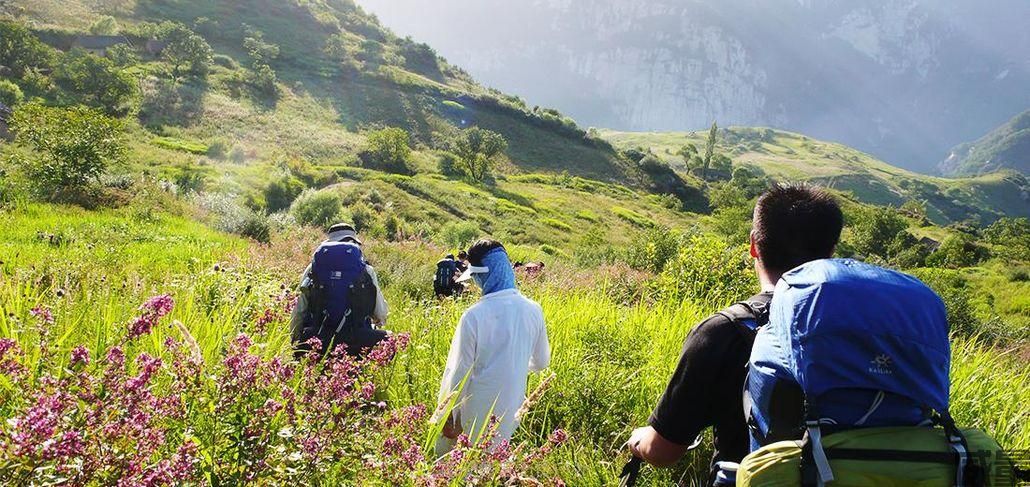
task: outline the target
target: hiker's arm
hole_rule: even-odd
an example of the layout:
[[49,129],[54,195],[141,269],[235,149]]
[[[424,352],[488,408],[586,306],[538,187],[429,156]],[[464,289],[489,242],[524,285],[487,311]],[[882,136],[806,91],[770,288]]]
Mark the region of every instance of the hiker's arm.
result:
[[694,328],[688,335],[674,373],[650,418],[648,426],[635,431],[643,459],[655,465],[669,465],[679,459],[702,431],[713,424],[716,409],[731,406],[714,404],[713,395],[717,384],[728,379],[721,376],[728,353],[727,345],[732,342],[736,330],[730,326],[709,319]]
[[672,442],[664,438],[651,425],[634,430],[627,444],[634,456],[643,460],[649,464],[659,467],[668,467],[676,463],[688,450],[687,446]]
[[307,296],[307,290],[311,286],[308,278],[311,268],[310,264],[301,275],[296,305],[295,305],[291,314],[290,326],[291,338],[296,341],[300,338],[303,324],[303,318],[304,314],[307,310],[308,303]]
[[[461,402],[461,397],[454,397],[462,388],[475,359],[475,331],[467,314],[462,316],[453,337],[438,396],[438,403],[442,409],[446,410],[449,406],[443,404],[452,400],[456,405]],[[447,421],[453,421],[453,415],[457,412],[452,410],[452,416],[446,417]]]
[[386,325],[388,314],[388,306],[380,286],[376,272],[372,266],[366,266],[367,271],[376,289],[376,302],[373,314],[373,319],[380,325]]
[[540,314],[541,328],[536,340],[531,357],[529,367],[531,371],[540,371],[549,366],[551,355],[546,327],[543,323],[542,309]]

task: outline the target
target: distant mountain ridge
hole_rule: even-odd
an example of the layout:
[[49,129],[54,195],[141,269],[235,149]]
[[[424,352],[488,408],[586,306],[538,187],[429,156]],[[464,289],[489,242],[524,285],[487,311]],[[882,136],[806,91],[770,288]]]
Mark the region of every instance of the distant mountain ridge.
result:
[[950,175],[976,175],[1007,168],[1022,172],[1024,174],[1030,174],[1030,109],[1023,112],[976,141],[958,145],[952,150],[947,159],[941,162],[939,166],[942,173]]
[[504,0],[358,0],[393,29],[429,43],[488,85],[525,96],[531,103],[557,107],[585,125],[635,131],[700,130],[716,119],[721,125],[773,126],[845,143],[904,168],[931,173],[942,154],[957,143],[977,137],[1011,115],[1011,106],[1030,106],[1030,42],[1030,1],[998,0],[986,5],[977,0],[597,0],[539,0],[515,2]]

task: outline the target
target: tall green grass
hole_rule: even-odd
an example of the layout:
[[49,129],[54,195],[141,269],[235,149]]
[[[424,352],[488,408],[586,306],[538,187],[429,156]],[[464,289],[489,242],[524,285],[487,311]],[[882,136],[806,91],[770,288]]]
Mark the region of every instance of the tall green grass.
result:
[[[217,364],[229,339],[244,330],[253,335],[266,356],[288,353],[286,318],[282,315],[265,330],[254,329],[255,317],[277,302],[301,269],[316,235],[298,235],[261,246],[215,232],[187,219],[135,210],[91,212],[61,207],[32,205],[1,215],[0,261],[0,337],[13,337],[30,353],[38,339],[28,311],[39,304],[51,307],[57,319],[54,335],[62,362],[74,345],[84,344],[96,351],[116,341],[141,302],[154,293],[170,293],[177,303],[167,322],[181,321],[199,343],[207,364]],[[515,441],[539,446],[556,427],[568,430],[573,438],[538,468],[542,476],[561,476],[571,485],[611,485],[625,457],[620,446],[633,427],[643,425],[675,366],[683,340],[692,327],[717,307],[685,296],[682,300],[641,298],[618,273],[601,270],[579,271],[557,264],[543,278],[523,279],[522,290],[544,307],[553,356],[550,372],[556,376],[517,432]],[[389,329],[411,333],[411,345],[380,378],[380,392],[392,409],[414,404],[434,404],[452,333],[462,311],[477,298],[471,294],[439,302],[429,296],[433,264],[442,249],[423,242],[370,243],[366,247],[381,276],[391,308]],[[1009,449],[1030,449],[1030,405],[1030,367],[1015,355],[968,339],[955,339],[953,347],[952,410],[961,425],[985,429]],[[698,482],[705,476],[711,449],[707,442],[671,470],[644,469],[644,485],[667,485],[673,481]],[[170,326],[159,326],[129,353],[157,352],[167,336],[178,332]],[[0,420],[12,416],[0,400]],[[531,391],[543,376],[529,378]]]

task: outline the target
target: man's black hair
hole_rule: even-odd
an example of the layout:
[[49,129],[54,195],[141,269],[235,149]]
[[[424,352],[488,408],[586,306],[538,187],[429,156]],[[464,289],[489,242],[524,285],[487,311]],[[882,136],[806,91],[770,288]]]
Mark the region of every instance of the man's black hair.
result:
[[462,250],[463,251],[459,251],[458,255],[458,259],[465,260],[469,259],[468,258],[468,254],[466,251]]
[[454,255],[452,254],[448,254],[444,257],[445,259],[454,260]]
[[840,237],[843,226],[843,214],[837,200],[824,189],[801,183],[775,185],[760,196],[756,202],[752,230],[759,256],[766,269],[775,272],[785,272],[809,261],[831,257]]
[[497,240],[486,238],[482,238],[474,243],[468,250],[468,262],[474,266],[481,266],[483,257],[489,252],[497,248],[504,248],[502,244]]

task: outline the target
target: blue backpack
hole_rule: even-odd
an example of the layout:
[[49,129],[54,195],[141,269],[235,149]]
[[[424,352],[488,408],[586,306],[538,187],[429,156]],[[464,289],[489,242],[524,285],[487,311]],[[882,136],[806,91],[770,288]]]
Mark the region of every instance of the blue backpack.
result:
[[941,298],[913,276],[848,259],[824,259],[807,263],[784,274],[776,286],[767,325],[759,329],[753,346],[744,398],[753,451],[772,442],[807,438],[818,445],[823,430],[928,424],[934,412],[947,418],[949,400],[950,341],[946,312]]
[[315,250],[308,276],[308,307],[305,313],[301,335],[297,341],[302,344],[314,336],[322,341],[324,352],[331,343],[345,343],[348,333],[357,328],[369,325],[371,315],[374,310],[377,290],[368,273],[361,249],[358,245],[348,242],[326,241]]

